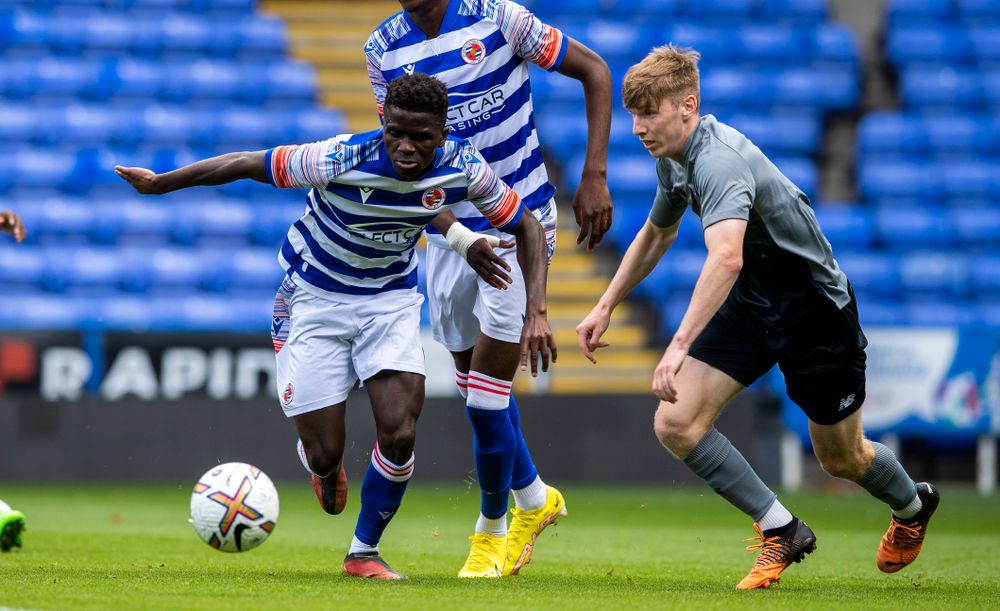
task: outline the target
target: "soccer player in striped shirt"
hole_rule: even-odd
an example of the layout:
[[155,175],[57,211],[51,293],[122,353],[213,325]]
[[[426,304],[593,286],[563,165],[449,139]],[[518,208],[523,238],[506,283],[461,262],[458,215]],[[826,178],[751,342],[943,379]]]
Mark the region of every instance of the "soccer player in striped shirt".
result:
[[309,188],[306,212],[289,230],[278,260],[288,272],[276,296],[272,335],[277,361],[277,390],[284,413],[295,421],[322,508],[330,514],[342,512],[346,498],[346,478],[342,467],[346,397],[360,379],[368,390],[376,422],[377,440],[361,491],[361,508],[355,535],[342,569],[349,575],[385,579],[404,579],[379,556],[378,544],[383,531],[398,509],[414,465],[415,424],[424,399],[424,359],[419,330],[420,294],[416,291],[417,261],[413,248],[428,223],[441,211],[467,199],[494,225],[514,235],[519,246],[518,261],[526,282],[529,305],[523,325],[521,349],[536,374],[539,356],[543,372],[556,349],[545,313],[546,250],[542,226],[468,141],[447,136],[447,90],[441,82],[422,73],[399,77],[388,85],[384,129],[363,134],[338,136],[324,142],[219,156],[159,175],[145,169],[116,167],[116,172],[141,193],[162,193],[198,185],[217,185],[248,178],[286,188]]
[[[546,228],[550,258],[554,251],[556,224],[555,188],[548,181],[534,124],[528,68],[530,63],[583,82],[589,138],[583,175],[573,203],[582,241],[588,237],[592,249],[610,226],[612,206],[605,179],[612,93],[611,73],[600,56],[540,21],[521,5],[503,0],[401,0],[402,11],[386,20],[372,33],[365,46],[369,74],[379,111],[385,98],[385,84],[395,77],[415,70],[432,74],[448,84],[450,100],[448,122],[454,133],[473,141],[493,168],[518,194]],[[561,493],[541,480],[521,431],[517,405],[509,391],[517,368],[520,319],[525,307],[523,283],[514,269],[508,291],[492,290],[447,246],[465,233],[465,229],[494,232],[472,206],[464,204],[453,211],[462,224],[448,225],[452,218],[438,217],[428,235],[428,292],[434,338],[453,353],[458,387],[467,401],[467,410],[474,432],[474,452],[481,491],[481,509],[468,558],[458,574],[462,577],[494,577],[516,573],[529,561],[537,535],[567,510]],[[506,518],[510,489],[516,500],[509,531]],[[516,256],[513,250],[500,254],[509,262]]]

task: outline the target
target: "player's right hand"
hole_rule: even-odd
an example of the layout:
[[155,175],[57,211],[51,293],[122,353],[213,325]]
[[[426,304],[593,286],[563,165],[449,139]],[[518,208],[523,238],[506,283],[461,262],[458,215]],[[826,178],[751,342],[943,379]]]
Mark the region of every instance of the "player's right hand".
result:
[[12,211],[0,211],[0,231],[7,233],[13,236],[18,243],[22,242],[26,236],[26,231],[18,215]]
[[531,377],[538,377],[538,361],[540,356],[542,371],[547,373],[550,361],[555,364],[557,357],[557,349],[553,333],[545,315],[529,315],[525,319],[522,330],[520,346],[520,367],[522,371],[526,370],[530,364]]
[[134,167],[115,166],[115,173],[120,177],[126,181],[141,194],[160,194],[161,192],[157,185],[157,174],[149,169]]
[[607,347],[610,343],[600,341],[603,334],[608,328],[610,324],[610,312],[596,306],[576,328],[578,336],[578,344],[585,357],[593,363],[597,363],[594,353],[597,349]]
[[[511,271],[509,264],[496,254],[486,238],[482,238],[473,243],[466,254],[466,260],[481,279],[491,286],[499,290],[505,290],[514,282],[507,272]],[[509,249],[515,246],[515,242],[505,241],[498,241],[498,247]]]

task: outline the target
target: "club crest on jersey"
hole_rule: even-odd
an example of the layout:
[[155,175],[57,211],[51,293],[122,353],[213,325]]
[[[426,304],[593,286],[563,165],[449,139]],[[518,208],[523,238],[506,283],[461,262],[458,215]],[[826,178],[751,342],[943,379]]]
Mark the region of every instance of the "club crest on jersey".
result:
[[292,383],[288,383],[284,390],[281,398],[282,404],[286,406],[290,405],[294,398],[294,391]]
[[471,39],[466,41],[461,50],[461,55],[464,62],[471,65],[480,64],[486,57],[486,48],[482,41],[477,39]]
[[423,192],[421,201],[424,208],[428,210],[437,210],[444,204],[446,197],[446,191],[441,187],[432,187]]

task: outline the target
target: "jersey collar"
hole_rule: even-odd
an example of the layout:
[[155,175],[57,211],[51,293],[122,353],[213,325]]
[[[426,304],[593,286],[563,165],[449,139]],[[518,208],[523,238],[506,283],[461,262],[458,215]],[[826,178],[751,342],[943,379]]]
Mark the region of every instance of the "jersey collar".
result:
[[[442,18],[442,22],[438,30],[437,38],[444,33],[453,30],[456,21],[458,17],[458,13],[462,0],[450,0]],[[405,21],[415,35],[424,40],[428,40],[426,33],[417,26],[411,18],[408,12],[403,11]]]

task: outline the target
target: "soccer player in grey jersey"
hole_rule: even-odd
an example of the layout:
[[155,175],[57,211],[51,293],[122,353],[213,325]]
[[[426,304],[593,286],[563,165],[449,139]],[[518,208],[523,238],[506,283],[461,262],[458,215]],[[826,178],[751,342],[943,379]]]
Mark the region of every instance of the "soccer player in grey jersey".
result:
[[682,214],[688,205],[701,217],[708,253],[688,308],[653,375],[652,391],[660,400],[653,427],[661,443],[724,498],[753,519],[762,549],[750,573],[737,585],[738,589],[766,588],[778,580],[783,570],[816,548],[814,531],[784,508],[730,442],[712,424],[729,401],[777,363],[785,375],[789,397],[806,412],[815,453],[827,474],[856,482],[892,509],[891,523],[877,550],[877,565],[883,572],[896,572],[913,561],[921,549],[930,516],[938,506],[939,492],[928,483],[914,484],[889,448],[864,438],[860,411],[865,395],[865,337],[858,322],[856,301],[845,274],[840,270],[806,197],[745,136],[709,115],[700,116],[698,53],[669,46],[655,49],[643,60],[630,68],[623,82],[623,102],[633,116],[633,130],[656,161],[659,184],[649,218],[632,242],[606,292],[577,329],[581,349],[592,362],[616,305],[649,273],[674,242]]

